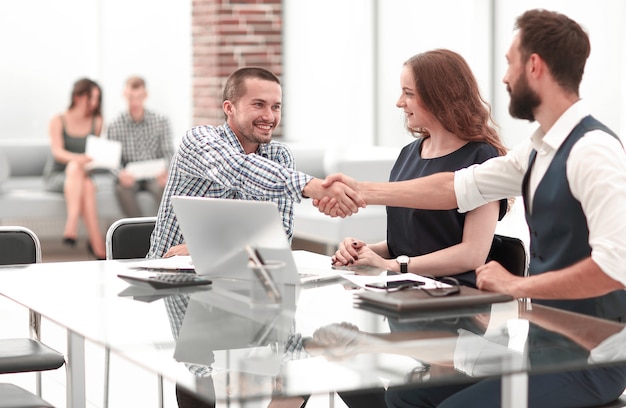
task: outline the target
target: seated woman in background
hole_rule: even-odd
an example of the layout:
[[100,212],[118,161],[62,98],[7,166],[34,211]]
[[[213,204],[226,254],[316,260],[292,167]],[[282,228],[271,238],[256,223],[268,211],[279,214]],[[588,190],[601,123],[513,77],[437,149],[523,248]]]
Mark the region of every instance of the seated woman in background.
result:
[[[481,97],[476,79],[466,61],[458,54],[449,50],[439,49],[412,56],[403,66],[400,80],[402,92],[396,105],[404,111],[408,129],[417,139],[403,148],[390,174],[390,181],[400,181],[421,177],[440,172],[454,171],[505,153],[506,149],[493,126],[489,105]],[[334,265],[368,265],[392,271],[401,271],[401,266],[406,266],[406,271],[424,275],[439,276],[453,275],[463,284],[475,286],[475,268],[484,264],[490,249],[499,213],[506,211],[506,201],[484,205],[466,214],[454,210],[442,211],[387,207],[387,240],[369,245],[351,236],[343,240],[333,258]]]
[[67,216],[63,237],[64,244],[74,247],[77,239],[79,220],[82,216],[88,235],[87,248],[92,255],[99,259],[105,259],[105,243],[100,228],[97,209],[96,196],[96,188],[85,165],[92,160],[85,154],[86,140],[87,136],[91,135],[100,136],[103,126],[103,118],[101,114],[102,93],[98,84],[90,79],[84,78],[75,82],[72,92],[70,106],[66,111],[52,118],[49,125],[49,133],[53,160],[46,168],[45,175],[46,191],[63,192],[66,200]]

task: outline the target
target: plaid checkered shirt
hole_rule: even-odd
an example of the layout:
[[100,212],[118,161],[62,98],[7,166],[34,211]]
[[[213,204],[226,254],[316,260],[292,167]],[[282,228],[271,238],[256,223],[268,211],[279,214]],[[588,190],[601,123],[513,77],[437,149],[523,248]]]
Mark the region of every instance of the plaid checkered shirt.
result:
[[107,138],[111,140],[116,140],[122,142],[122,167],[131,162],[150,160],[164,158],[169,162],[174,152],[170,127],[169,122],[164,116],[145,110],[143,122],[135,122],[128,112],[124,112],[111,123],[107,131]]
[[155,229],[151,238],[151,246],[147,258],[161,258],[171,246],[183,243],[183,238],[171,204],[171,197],[176,195],[266,201],[277,202],[285,230],[290,240],[293,232],[293,203],[302,200],[302,190],[312,177],[303,173],[295,171],[295,162],[292,154],[286,145],[273,141],[267,144],[261,144],[255,154],[246,154],[231,128],[226,124],[220,126],[198,126],[187,131],[180,144],[172,160],[168,180],[159,210]]

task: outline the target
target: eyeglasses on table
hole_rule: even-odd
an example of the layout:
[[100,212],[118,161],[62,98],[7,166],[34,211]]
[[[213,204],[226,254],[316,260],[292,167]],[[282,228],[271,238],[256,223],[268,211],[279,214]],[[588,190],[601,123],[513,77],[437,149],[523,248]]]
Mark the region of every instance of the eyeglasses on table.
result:
[[412,289],[420,290],[433,297],[442,297],[449,296],[460,293],[460,283],[455,277],[444,277],[436,278],[429,276],[424,276],[432,279],[435,283],[435,288],[426,288],[418,283],[414,282],[404,284],[392,287],[385,288],[385,292],[389,293]]

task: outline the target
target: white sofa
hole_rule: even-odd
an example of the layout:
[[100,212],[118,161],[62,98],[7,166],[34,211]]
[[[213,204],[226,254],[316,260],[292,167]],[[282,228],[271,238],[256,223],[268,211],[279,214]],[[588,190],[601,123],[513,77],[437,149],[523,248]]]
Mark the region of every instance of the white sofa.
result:
[[[330,174],[337,173],[343,173],[362,181],[388,181],[390,171],[401,149],[389,147],[360,145],[338,145],[326,147],[287,142],[293,153],[296,160],[297,169],[313,176],[323,178]],[[363,209],[353,216],[345,218],[331,218],[321,213],[311,204],[311,200],[304,200],[295,206],[294,213],[294,238],[315,242],[325,245],[325,253],[331,253],[339,242],[346,236],[352,236],[368,242],[376,242],[386,239],[386,212],[384,206],[369,206]]]
[[[17,224],[29,227],[41,237],[60,237],[66,213],[63,194],[45,191],[42,177],[45,164],[50,152],[48,139],[0,139],[0,225]],[[293,151],[298,169],[316,177],[323,178],[330,174],[340,172],[364,181],[387,181],[392,167],[399,153],[400,148],[360,145],[340,145],[324,146],[286,142]],[[326,216],[313,207],[310,200],[304,200],[295,206],[294,237],[324,245],[327,253],[332,253],[338,242],[347,236],[353,236],[368,242],[376,242],[386,238],[386,214],[384,206],[370,206],[347,218],[333,218]],[[96,182],[98,186],[97,199],[102,231],[106,230],[111,223],[123,216],[114,194],[113,179],[107,175],[98,175]],[[497,232],[519,237],[528,243],[528,232],[523,219],[523,207],[519,198],[513,211],[499,223]],[[156,213],[157,206],[146,192],[140,196],[140,204],[147,213]]]
[[[62,235],[62,228],[66,215],[65,201],[62,194],[44,191],[43,170],[50,153],[49,141],[45,139],[0,139],[0,225],[15,224],[24,225],[32,229],[41,237],[57,237]],[[360,180],[386,181],[399,150],[394,148],[363,146],[342,146],[322,147],[311,145],[287,143],[293,150],[298,169],[320,178],[336,172],[342,172]],[[295,237],[327,245],[332,247],[345,236],[352,235],[370,242],[385,239],[385,207],[375,206],[361,209],[357,215],[344,219],[328,217],[318,212],[309,199],[304,201],[295,208]],[[113,177],[105,174],[96,175],[98,208],[102,229],[106,230],[111,223],[123,216],[114,193]],[[147,194],[139,200],[144,211],[156,213],[157,207]]]
[[[44,188],[43,173],[44,167],[50,155],[50,148],[48,139],[0,139],[0,225],[17,224],[29,227],[41,238],[56,236],[60,237],[66,216],[65,200],[62,193],[47,192]],[[124,216],[118,204],[114,189],[114,178],[108,174],[99,174],[94,177],[98,189],[97,194],[98,211],[103,231],[114,221]],[[141,207],[149,213],[156,214],[157,207],[148,193],[142,193],[139,198]]]

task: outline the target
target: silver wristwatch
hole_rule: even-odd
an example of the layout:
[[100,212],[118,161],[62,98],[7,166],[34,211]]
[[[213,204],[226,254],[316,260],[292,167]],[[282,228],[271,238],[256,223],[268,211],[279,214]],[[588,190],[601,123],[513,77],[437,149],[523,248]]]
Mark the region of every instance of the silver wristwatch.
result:
[[403,273],[407,273],[408,271],[408,264],[410,263],[410,259],[411,258],[406,255],[401,255],[396,258],[396,262],[400,265],[400,272]]

